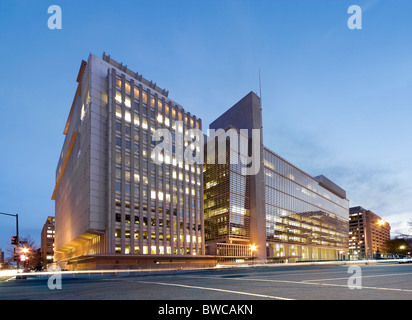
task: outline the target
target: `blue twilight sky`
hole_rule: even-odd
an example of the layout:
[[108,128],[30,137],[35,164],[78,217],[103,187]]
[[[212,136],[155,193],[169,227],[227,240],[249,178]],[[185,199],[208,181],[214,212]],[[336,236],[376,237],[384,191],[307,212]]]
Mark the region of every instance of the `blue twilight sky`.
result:
[[[54,215],[54,203],[51,198],[55,180],[55,171],[64,138],[63,131],[76,88],[76,79],[80,64],[91,52],[101,57],[104,52],[171,92],[168,96],[204,120],[204,128],[224,111],[251,91],[259,92],[259,68],[261,72],[265,145],[310,175],[324,174],[347,191],[351,206],[360,205],[373,211],[391,223],[394,233],[407,229],[406,222],[412,218],[412,0],[286,0],[282,1],[210,0],[119,1],[1,0],[0,5],[0,212],[20,213],[20,235],[30,235],[40,246],[40,231],[48,215]],[[6,250],[15,229],[13,217],[0,216],[0,248]],[[354,3],[362,8],[362,30],[350,30],[347,25],[348,7]],[[49,5],[59,5],[62,10],[63,29],[50,31],[47,26]]]

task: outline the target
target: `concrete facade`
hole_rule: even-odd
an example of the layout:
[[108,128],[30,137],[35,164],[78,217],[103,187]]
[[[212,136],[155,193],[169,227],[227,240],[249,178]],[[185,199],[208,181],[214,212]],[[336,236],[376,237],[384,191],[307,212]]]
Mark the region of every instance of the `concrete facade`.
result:
[[372,259],[386,254],[386,241],[390,240],[390,232],[391,228],[389,223],[380,218],[377,214],[360,206],[350,208],[349,240],[349,250],[352,259]]
[[43,260],[45,264],[49,264],[54,262],[54,250],[55,228],[55,218],[51,216],[49,216],[46,221],[42,229],[41,236],[41,255]]
[[183,109],[180,105],[168,98],[168,92],[104,54],[102,59],[91,54],[87,61],[82,62],[77,80],[78,86],[64,132],[66,136],[56,172],[56,185],[52,197],[55,201],[56,213],[56,261],[65,268],[86,268],[91,258],[97,261],[108,261],[123,256],[138,265],[139,258],[147,260],[148,255],[152,261],[180,256],[202,263],[199,257],[205,255],[203,227],[203,185],[201,165],[188,164],[175,153],[161,165],[154,164],[151,157],[156,144],[151,138],[156,129],[170,129],[173,137],[173,150],[185,145],[185,141],[176,139],[192,128],[201,129],[201,120]]

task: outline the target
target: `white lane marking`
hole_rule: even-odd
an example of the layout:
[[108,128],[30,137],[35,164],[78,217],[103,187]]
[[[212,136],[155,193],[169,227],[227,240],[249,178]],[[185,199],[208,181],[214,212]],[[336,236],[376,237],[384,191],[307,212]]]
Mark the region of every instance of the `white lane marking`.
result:
[[[232,278],[210,277],[195,277],[185,276],[183,277],[190,278],[204,278],[217,279],[222,280],[220,279],[233,280],[255,281],[268,282],[285,283],[302,284],[309,285],[322,286],[343,287],[347,288],[349,289],[347,285],[334,284],[322,283],[318,283],[306,282],[311,280],[300,281],[280,280],[269,279],[249,278]],[[391,291],[412,292],[412,290],[406,289],[391,288],[377,287],[370,287],[362,286],[362,290],[363,289],[384,290]],[[349,278],[341,278],[346,280]]]
[[287,298],[268,295],[252,293],[247,292],[237,291],[222,289],[206,287],[202,287],[196,286],[187,285],[171,283],[158,282],[144,281],[139,281],[137,282],[145,283],[161,285],[170,286],[175,286],[180,287],[198,289],[203,290],[220,291],[218,292],[232,293],[236,294],[253,296],[266,298],[282,300],[295,300],[293,299]]
[[[398,273],[394,274],[389,274],[371,275],[366,275],[368,276],[362,275],[362,278],[366,278],[381,277],[397,276],[408,275],[412,274],[412,273]],[[336,278],[322,279],[304,280],[304,282],[308,282],[323,281],[343,280],[347,280],[349,278],[347,277],[343,277],[341,278]]]

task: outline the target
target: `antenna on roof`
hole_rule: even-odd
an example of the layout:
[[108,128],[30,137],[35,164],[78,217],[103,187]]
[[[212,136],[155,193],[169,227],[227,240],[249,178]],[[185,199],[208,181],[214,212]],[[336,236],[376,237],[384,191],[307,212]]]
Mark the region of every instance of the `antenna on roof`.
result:
[[259,70],[259,93],[260,103],[262,107],[262,100],[261,85],[261,78],[260,67]]

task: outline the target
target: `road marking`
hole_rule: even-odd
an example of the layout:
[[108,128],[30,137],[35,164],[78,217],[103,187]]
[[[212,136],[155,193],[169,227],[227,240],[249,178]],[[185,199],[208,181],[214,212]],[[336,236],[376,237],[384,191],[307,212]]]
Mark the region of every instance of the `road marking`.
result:
[[[183,277],[190,278],[202,278],[219,279],[234,280],[255,281],[267,282],[288,283],[298,284],[313,285],[339,287],[344,287],[349,289],[348,285],[347,284],[343,285],[337,284],[319,283],[315,283],[309,282],[307,282],[312,280],[299,281],[281,280],[268,279],[250,278],[232,278],[210,277],[197,277],[185,276]],[[390,291],[411,292],[412,292],[412,290],[406,289],[391,288],[377,287],[370,287],[362,286],[362,289],[384,290]],[[340,278],[342,279],[346,279],[347,280],[349,278]],[[319,281],[323,281],[321,280],[316,280]]]
[[[381,277],[397,276],[408,275],[412,274],[412,273],[397,273],[395,274],[389,274],[371,275],[367,275],[369,276],[362,275],[362,278],[366,278]],[[323,281],[343,280],[347,280],[348,278],[349,277],[345,277],[341,278],[336,278],[322,279],[304,280],[306,282]]]
[[242,295],[246,295],[259,297],[266,298],[282,300],[295,300],[293,299],[287,298],[268,295],[252,293],[246,292],[229,290],[223,289],[204,287],[195,286],[179,284],[171,283],[158,282],[144,281],[139,281],[137,282],[143,283],[158,284],[156,285],[174,286],[188,288],[198,289],[203,290],[217,291],[221,292],[238,294]]

